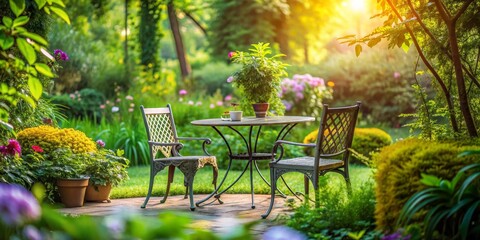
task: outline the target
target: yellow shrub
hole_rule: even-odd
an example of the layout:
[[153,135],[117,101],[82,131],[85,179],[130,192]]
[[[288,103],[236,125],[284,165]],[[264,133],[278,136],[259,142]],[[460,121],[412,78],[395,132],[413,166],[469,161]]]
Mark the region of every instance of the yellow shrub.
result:
[[47,154],[58,148],[66,148],[71,149],[73,153],[85,153],[97,151],[96,143],[82,132],[71,128],[63,129],[53,127],[51,126],[44,125],[36,127],[28,128],[23,130],[18,133],[17,138],[25,152],[31,151],[33,145],[39,145]]

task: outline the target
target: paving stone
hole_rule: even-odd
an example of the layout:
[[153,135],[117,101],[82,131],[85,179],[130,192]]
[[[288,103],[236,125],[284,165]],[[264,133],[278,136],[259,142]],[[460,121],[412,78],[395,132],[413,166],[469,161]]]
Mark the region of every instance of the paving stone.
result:
[[[160,203],[161,197],[151,197],[145,209],[141,209],[140,206],[143,202],[144,198],[136,198],[112,199],[110,203],[96,203],[86,202],[83,207],[73,208],[61,208],[60,211],[66,214],[100,216],[106,216],[114,214],[117,211],[123,211],[130,210],[146,216],[155,216],[164,211],[174,211],[191,215],[195,225],[199,225],[209,229],[217,233],[224,233],[239,225],[254,221],[260,221],[251,231],[257,239],[261,239],[262,234],[270,227],[279,224],[273,221],[278,215],[290,215],[292,212],[290,208],[285,205],[285,199],[280,197],[276,197],[275,205],[269,217],[265,220],[261,219],[261,215],[266,211],[270,202],[270,195],[255,195],[255,209],[251,209],[251,196],[248,194],[222,194],[221,200],[225,203],[221,204],[217,201],[198,207],[192,212],[189,207],[189,199],[184,199],[184,195],[178,196],[169,196],[166,202],[162,204]],[[195,200],[200,200],[208,195],[195,195]]]

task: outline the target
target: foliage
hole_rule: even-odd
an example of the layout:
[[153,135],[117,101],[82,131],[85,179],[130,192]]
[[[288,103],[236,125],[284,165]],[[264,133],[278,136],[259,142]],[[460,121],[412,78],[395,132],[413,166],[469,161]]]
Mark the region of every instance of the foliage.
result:
[[478,142],[441,142],[416,139],[407,139],[383,148],[378,154],[374,155],[373,160],[377,167],[375,178],[377,183],[376,192],[376,199],[377,201],[375,213],[377,227],[388,232],[392,231],[397,220],[402,207],[413,194],[424,189],[426,187],[420,183],[421,174],[434,175],[443,179],[452,179],[455,173],[464,166],[479,161],[474,157],[470,156],[462,158],[457,158],[458,154],[466,150],[479,150]]
[[[371,158],[375,152],[379,152],[382,148],[391,144],[392,143],[392,139],[390,135],[384,131],[378,128],[356,128],[354,134],[352,145],[352,149],[353,149],[367,158]],[[361,158],[356,157],[353,153],[351,161],[353,163],[362,163]],[[368,165],[371,163],[363,163]]]
[[[87,216],[69,216],[61,213],[47,205],[37,203],[42,201],[43,191],[41,185],[36,185],[33,189],[33,194],[19,186],[13,185],[0,184],[0,229],[1,239],[129,239],[202,239],[225,240],[242,239],[249,240],[253,239],[251,229],[256,223],[250,223],[238,226],[226,233],[218,234],[194,226],[190,217],[182,213],[164,212],[155,217],[144,216],[133,211],[119,211],[113,215],[102,218]],[[9,208],[3,204],[8,203]]]
[[231,74],[239,69],[239,65],[233,64],[228,65],[223,62],[209,62],[201,68],[196,71],[193,71],[194,83],[197,89],[201,89],[206,91],[206,94],[213,95],[219,88],[222,95],[225,96],[233,93],[233,90],[226,80]]
[[82,178],[87,176],[85,171],[87,166],[88,153],[74,153],[71,149],[67,148],[58,148],[50,152],[39,153],[40,156],[35,160],[39,161],[33,170],[36,176],[41,182],[45,183],[49,182],[54,184],[57,179],[74,178]]
[[272,54],[269,43],[261,43],[252,44],[248,52],[237,51],[230,54],[231,56],[232,62],[242,64],[242,68],[234,73],[232,80],[235,86],[241,90],[243,98],[241,102],[241,106],[242,110],[248,112],[251,108],[250,104],[255,103],[269,103],[271,109],[278,115],[283,115],[285,108],[281,102],[279,96],[280,91],[281,77],[286,75],[286,65],[277,59],[283,56],[282,54],[277,54],[270,57],[269,55]]
[[90,177],[89,182],[90,185],[99,186],[99,185],[104,186],[110,183],[112,186],[116,186],[123,181],[128,179],[127,169],[129,162],[129,160],[123,157],[122,158],[123,152],[119,150],[115,152],[111,150],[101,149],[97,152],[88,154],[87,165],[85,170],[86,174]]
[[[47,17],[43,12],[49,15],[54,14],[69,24],[69,18],[64,9],[65,6],[61,0],[53,1],[47,1],[35,0],[35,3],[23,0],[16,1],[9,1],[8,6],[6,1],[2,1],[0,10],[2,18],[0,25],[0,79],[2,79],[0,83],[1,94],[0,101],[0,121],[4,123],[15,117],[12,113],[16,113],[16,107],[19,102],[24,102],[26,106],[34,109],[43,92],[44,86],[50,83],[49,79],[55,76],[49,65],[42,62],[48,58],[53,62],[54,59],[45,49],[48,44],[43,35],[42,26],[37,25]],[[42,53],[46,57],[37,57],[37,52]],[[4,129],[6,125],[0,123],[0,128]],[[37,33],[33,32],[35,29],[40,31]]]
[[[359,153],[365,157],[370,158],[374,152],[378,152],[382,147],[390,145],[393,142],[389,134],[382,130],[377,128],[355,128],[353,141],[351,147],[355,152]],[[311,132],[304,138],[303,143],[312,143],[316,142],[318,134],[318,129]],[[352,163],[362,163],[370,166],[370,162],[364,163],[362,158],[355,157],[355,154],[352,154],[350,161]],[[307,149],[307,154],[313,154],[311,149]]]
[[160,62],[158,58],[159,50],[159,41],[163,34],[161,32],[159,27],[161,18],[161,12],[166,8],[161,6],[162,1],[154,0],[148,0],[144,1],[140,1],[140,19],[139,34],[138,41],[139,39],[141,53],[140,56],[141,64],[148,69],[153,73],[159,72],[160,67]]
[[85,88],[79,91],[75,91],[74,93],[58,95],[52,97],[51,100],[54,103],[61,106],[61,111],[68,119],[75,118],[81,118],[86,117],[92,119],[100,120],[102,114],[101,105],[105,103],[105,96],[101,93],[94,89]]
[[345,239],[352,232],[357,232],[363,230],[369,231],[366,235],[371,237],[381,235],[373,231],[375,227],[374,220],[374,215],[375,203],[373,182],[366,182],[359,188],[354,190],[352,195],[348,197],[342,192],[330,188],[321,190],[321,208],[311,208],[308,204],[304,204],[296,209],[294,215],[287,220],[287,225],[299,231],[305,233],[310,239]]
[[409,54],[405,54],[400,50],[396,50],[374,49],[361,55],[358,59],[351,55],[347,54],[332,54],[322,65],[325,71],[324,78],[334,83],[334,88],[333,97],[335,105],[345,105],[357,101],[362,101],[362,118],[374,123],[387,123],[392,127],[397,127],[406,121],[398,117],[400,113],[412,113],[416,109],[413,101],[414,95],[409,86],[414,82],[411,72],[413,67],[413,56]]
[[452,0],[434,1],[392,1],[378,0],[377,2],[382,11],[374,17],[386,19],[383,24],[364,37],[345,36],[350,45],[356,44],[357,56],[362,50],[362,44],[372,47],[376,45],[383,39],[387,40],[390,48],[397,47],[407,49],[411,46],[415,48],[425,66],[432,75],[435,88],[439,95],[438,99],[448,108],[448,118],[453,132],[467,134],[472,137],[478,136],[479,117],[473,117],[472,112],[478,112],[478,106],[471,103],[480,90],[479,72],[476,66],[480,57],[476,51],[480,38],[478,24],[479,24],[478,13],[479,3],[475,1],[464,1],[460,2]]
[[10,139],[9,144],[0,146],[0,182],[8,183],[17,184],[24,186],[29,187],[33,184],[35,177],[28,167],[29,166],[24,165],[21,158],[21,149],[19,144],[15,139]]
[[398,221],[400,226],[405,226],[412,222],[421,211],[427,211],[423,217],[423,237],[426,239],[438,238],[459,239],[478,239],[480,235],[479,220],[480,222],[480,193],[478,190],[480,186],[480,162],[463,167],[451,180],[441,179],[435,176],[423,174],[421,181],[427,188],[413,195],[405,204],[400,214]]
[[275,31],[274,20],[280,20],[283,15],[288,13],[288,4],[283,0],[262,0],[260,1],[254,0],[234,1],[224,0],[212,1],[212,7],[215,13],[211,20],[209,31],[209,44],[212,51],[212,55],[220,60],[226,60],[227,53],[235,49],[241,51],[245,51],[252,43],[259,42],[275,42]]
[[286,108],[286,112],[290,115],[305,115],[309,116],[320,117],[322,102],[326,99],[332,99],[333,89],[329,86],[327,87],[323,78],[313,77],[309,74],[302,75],[296,74],[291,78],[293,79],[286,78],[281,81],[281,91],[280,96],[283,100],[282,101]]
[[95,142],[89,138],[82,132],[71,128],[63,129],[45,125],[29,128],[23,130],[18,133],[17,138],[23,148],[28,152],[34,152],[30,148],[34,145],[40,146],[46,153],[53,152],[55,149],[62,148],[70,149],[74,153],[82,153],[95,152],[97,148]]

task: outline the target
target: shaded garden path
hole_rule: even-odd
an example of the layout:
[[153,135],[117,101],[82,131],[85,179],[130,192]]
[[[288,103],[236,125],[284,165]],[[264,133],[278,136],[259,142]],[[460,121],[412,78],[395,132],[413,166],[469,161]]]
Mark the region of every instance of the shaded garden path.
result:
[[[217,233],[225,233],[231,231],[233,227],[236,227],[243,223],[258,221],[252,230],[252,232],[257,239],[261,239],[262,234],[271,226],[277,225],[273,220],[278,216],[292,213],[291,209],[285,205],[285,199],[277,196],[275,207],[267,220],[262,220],[260,215],[264,213],[267,208],[270,201],[270,195],[255,195],[255,209],[251,209],[250,204],[251,198],[249,194],[222,194],[223,205],[216,202],[196,208],[195,212],[189,211],[189,199],[183,199],[183,196],[170,196],[165,204],[159,204],[161,197],[152,197],[144,210],[139,207],[143,203],[144,198],[136,198],[114,199],[109,203],[93,203],[87,202],[83,207],[75,208],[62,208],[58,210],[64,213],[78,215],[105,216],[111,215],[119,211],[125,211],[130,210],[146,216],[154,216],[163,211],[176,211],[190,214],[193,220],[195,225],[212,230]],[[207,195],[195,195],[195,200],[201,199]]]

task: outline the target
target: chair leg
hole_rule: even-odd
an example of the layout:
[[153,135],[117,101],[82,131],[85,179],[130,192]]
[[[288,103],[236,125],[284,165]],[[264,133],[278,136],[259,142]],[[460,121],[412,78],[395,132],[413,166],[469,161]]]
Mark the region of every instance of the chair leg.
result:
[[164,197],[160,202],[161,203],[165,203],[169,194],[170,188],[171,183],[172,183],[174,178],[175,166],[171,165],[170,164],[168,171],[168,175],[166,191]]
[[270,168],[270,179],[271,193],[271,197],[269,207],[266,212],[262,215],[260,216],[264,219],[266,219],[271,212],[275,201],[276,182],[277,178],[277,177],[274,172],[274,168]]
[[350,180],[347,176],[345,179],[347,188],[347,191],[350,197],[352,194],[352,188]]
[[309,184],[310,182],[307,176],[304,176],[304,186],[305,196],[308,196],[309,194]]
[[[146,198],[144,201],[144,202],[141,206],[141,208],[145,208],[148,202],[152,192],[154,180],[154,178],[156,174],[152,172],[154,171],[151,169],[150,173],[150,177],[149,186]],[[151,168],[153,167],[152,165]]]
[[188,181],[188,185],[187,187],[189,194],[190,206],[190,210],[193,211],[195,210],[195,207],[193,193],[193,182],[194,178],[192,177],[193,178],[186,180]]

